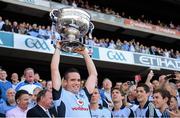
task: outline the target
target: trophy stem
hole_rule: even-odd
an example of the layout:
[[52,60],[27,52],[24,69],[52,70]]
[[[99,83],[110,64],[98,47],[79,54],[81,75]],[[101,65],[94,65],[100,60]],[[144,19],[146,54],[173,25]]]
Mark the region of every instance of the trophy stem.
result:
[[67,39],[71,42],[75,40],[76,38],[77,37],[73,34],[69,34],[67,37]]

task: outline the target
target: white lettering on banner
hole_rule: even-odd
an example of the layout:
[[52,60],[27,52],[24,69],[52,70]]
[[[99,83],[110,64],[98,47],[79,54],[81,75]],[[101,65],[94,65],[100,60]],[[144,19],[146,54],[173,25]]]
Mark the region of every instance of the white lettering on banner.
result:
[[[162,58],[154,56],[140,55],[135,54],[135,59],[136,57],[135,61],[136,59],[135,63],[139,63],[145,65],[154,66],[164,68],[179,69],[180,69],[180,60],[178,60],[167,58]],[[138,58],[140,59],[137,59]]]
[[47,53],[53,53],[54,48],[52,44],[51,45],[51,40],[44,40],[36,37],[24,35],[18,34],[14,34],[14,48],[19,49],[27,50],[32,51],[42,52]]
[[154,57],[140,56],[140,62],[146,65],[154,65],[153,59],[154,60],[156,60],[156,58]]
[[168,33],[169,34],[176,35],[176,31],[174,30],[169,29],[165,28],[160,28],[162,27],[157,26],[155,30],[159,32]]
[[0,45],[3,45],[3,42],[1,38],[0,41]]
[[[158,65],[164,67],[165,66],[165,67],[174,68],[180,68],[180,62],[168,59],[158,58],[157,57],[158,63]],[[164,65],[164,66],[163,66],[163,65]]]
[[113,62],[120,63],[134,64],[134,62],[133,53],[131,52],[117,50],[113,49],[103,48],[99,47],[99,59],[103,61]]

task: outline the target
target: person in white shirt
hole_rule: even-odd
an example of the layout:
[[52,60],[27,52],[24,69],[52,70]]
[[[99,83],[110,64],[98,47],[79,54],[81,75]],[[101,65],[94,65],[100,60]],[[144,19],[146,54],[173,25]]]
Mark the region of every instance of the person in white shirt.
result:
[[7,110],[6,117],[7,118],[26,118],[27,111],[28,109],[29,99],[30,97],[28,92],[24,90],[21,90],[17,91],[17,92],[15,96],[15,98],[17,105],[16,107],[8,111]]

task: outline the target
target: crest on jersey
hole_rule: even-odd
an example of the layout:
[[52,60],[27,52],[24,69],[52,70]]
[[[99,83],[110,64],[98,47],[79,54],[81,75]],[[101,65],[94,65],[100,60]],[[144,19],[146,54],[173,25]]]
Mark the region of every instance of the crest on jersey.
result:
[[83,106],[84,105],[84,101],[80,99],[76,99],[78,100],[76,101],[79,106]]

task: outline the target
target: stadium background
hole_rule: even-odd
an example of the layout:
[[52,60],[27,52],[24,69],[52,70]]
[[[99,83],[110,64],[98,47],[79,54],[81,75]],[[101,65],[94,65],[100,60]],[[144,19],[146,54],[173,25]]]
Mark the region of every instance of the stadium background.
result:
[[[159,20],[167,24],[173,21],[173,23],[178,25],[180,20],[180,16],[178,11],[180,10],[180,0],[158,0],[154,1],[132,0],[88,0],[90,4],[95,4],[100,6],[112,8],[117,12],[126,12],[126,18],[130,17],[134,19],[139,18],[143,13],[147,18],[152,20],[154,25]],[[3,69],[7,70],[9,77],[12,72],[16,72],[21,75],[26,67],[31,67],[35,69],[35,71],[39,73],[42,79],[50,80],[50,67],[49,67],[52,54],[43,54],[31,52],[26,52],[18,50],[7,49],[0,47],[0,65]],[[148,46],[154,45],[159,46],[163,48],[174,49],[179,49],[180,45],[180,39],[166,36],[161,36],[154,34],[150,33],[146,33],[141,31],[126,29],[122,27],[106,24],[102,22],[94,22],[95,26],[95,30],[93,31],[93,35],[99,38],[103,37],[107,37],[115,39],[119,38],[128,39],[135,39],[140,42]],[[51,23],[48,9],[40,8],[32,8],[30,3],[37,0],[0,0],[0,14],[4,19],[8,19],[12,21],[23,22],[23,21],[31,23],[31,24],[36,23],[40,25],[50,25]],[[98,73],[98,77],[100,81],[104,78],[108,77],[114,82],[118,81],[133,80],[136,74],[141,74],[142,78],[145,78],[147,73],[150,68],[145,67],[131,66],[124,64],[117,64],[110,62],[104,62],[94,61],[97,67]],[[62,56],[64,61],[60,65],[62,74],[68,67],[75,67],[79,69],[83,78],[87,77],[87,72],[85,69],[84,63],[81,63],[82,59],[71,57]],[[165,73],[172,73],[173,70],[160,69],[162,70],[154,70],[156,77],[160,74]],[[26,2],[26,5],[22,5],[21,2]],[[53,0],[51,1],[58,2],[58,0]]]

